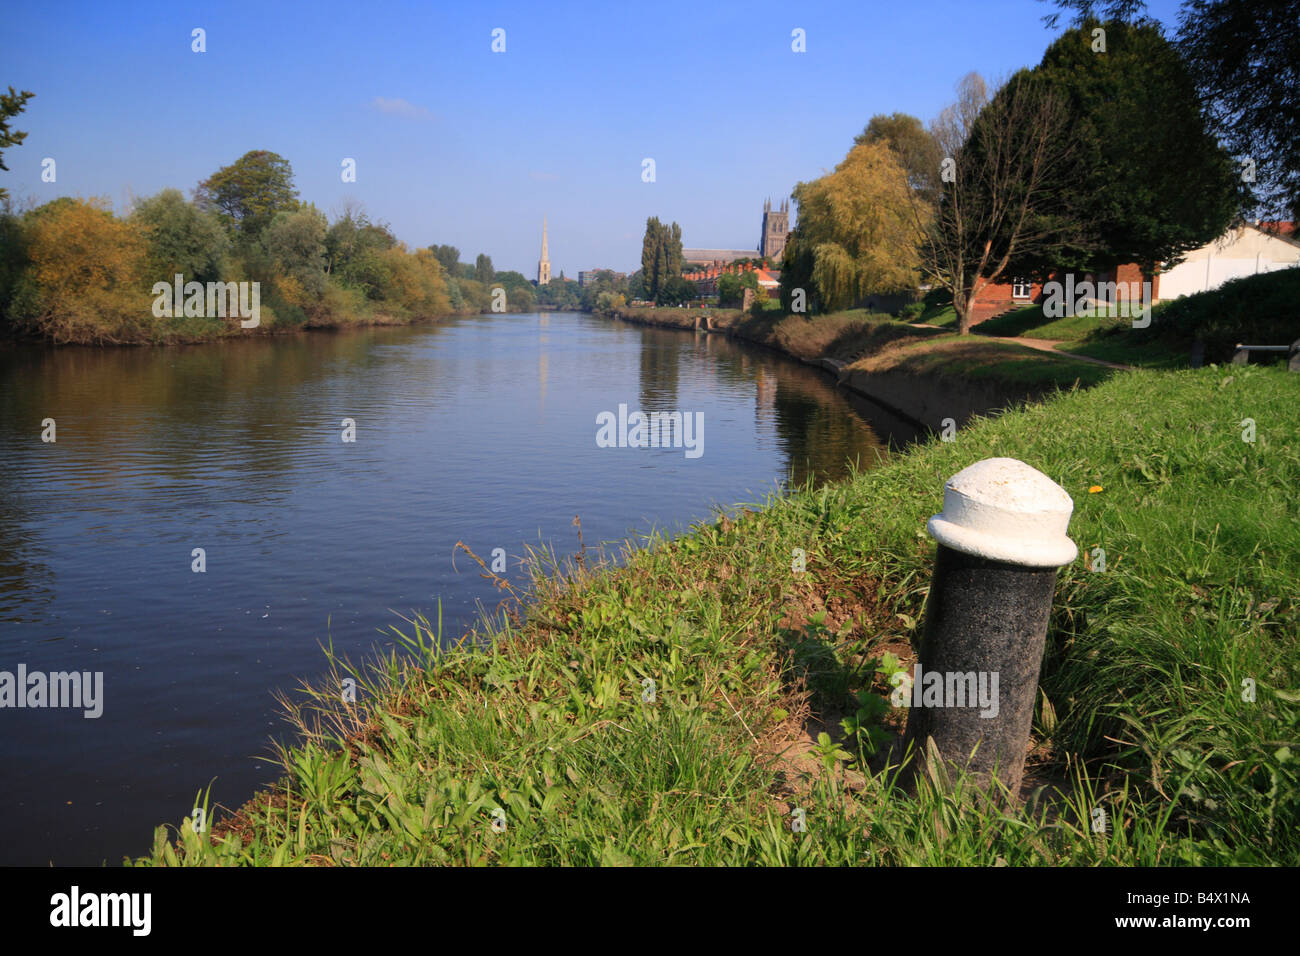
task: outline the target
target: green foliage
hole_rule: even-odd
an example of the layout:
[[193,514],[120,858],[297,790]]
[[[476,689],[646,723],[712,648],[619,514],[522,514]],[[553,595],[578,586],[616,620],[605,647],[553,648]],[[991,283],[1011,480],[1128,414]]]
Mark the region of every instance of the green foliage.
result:
[[1145,329],[1131,329],[1128,333],[1135,343],[1161,341],[1186,355],[1196,338],[1204,341],[1206,362],[1228,362],[1238,344],[1288,345],[1300,338],[1300,325],[1296,318],[1296,303],[1300,301],[1300,268],[1288,268],[1234,279],[1216,289],[1160,303],[1153,308],[1151,325]]
[[576,310],[582,307],[583,299],[583,290],[579,285],[577,281],[560,276],[552,279],[545,285],[537,286],[536,291],[536,302],[543,305],[547,305],[564,310]]
[[[1029,257],[1029,272],[1037,274],[1055,268],[1107,268],[1134,261],[1149,269],[1177,261],[1184,253],[1220,237],[1247,197],[1238,171],[1206,122],[1193,78],[1176,47],[1165,38],[1158,23],[1088,22],[1055,40],[1035,70],[1067,103],[1079,172],[1064,188],[1070,199],[1068,218],[1089,222],[1092,234],[1081,249],[1061,248],[1049,257]],[[1105,54],[1092,51],[1092,28],[1105,28]]]
[[738,307],[742,300],[744,287],[738,275],[727,273],[718,277],[717,286],[719,305],[725,307]]
[[461,278],[460,261],[460,250],[450,245],[435,245],[429,247],[441,265],[445,274],[450,278]]
[[214,210],[245,240],[256,239],[277,214],[296,208],[297,193],[293,185],[293,172],[288,160],[271,151],[255,150],[247,153],[231,165],[220,169],[198,185],[195,199],[201,209]]
[[169,187],[154,196],[138,201],[129,218],[144,237],[148,247],[146,272],[157,281],[171,282],[175,274],[182,274],[186,281],[220,281],[228,271],[229,239],[217,215],[210,211],[206,212],[186,201],[179,190]]
[[9,312],[14,290],[28,263],[27,240],[21,217],[6,211],[0,211],[0,327],[10,323]]
[[1180,15],[1179,45],[1213,119],[1216,131],[1234,155],[1252,162],[1256,176],[1256,201],[1277,211],[1289,209],[1292,218],[1300,218],[1300,106],[1300,84],[1295,81],[1296,62],[1300,55],[1300,12],[1294,0],[1186,0]]
[[[28,135],[25,131],[12,130],[9,124],[10,120],[24,111],[26,102],[35,95],[29,91],[16,92],[14,86],[9,86],[7,94],[0,94],[0,170],[7,171],[8,167],[4,163],[3,150],[11,146],[20,145]],[[7,191],[0,186],[0,202],[7,198]]]
[[628,281],[628,296],[629,300],[646,301],[650,299],[643,271],[638,269],[629,276]]
[[855,698],[857,705],[851,716],[841,719],[841,726],[846,738],[856,746],[858,759],[865,765],[867,759],[876,755],[889,738],[889,734],[883,725],[883,719],[890,711],[890,704],[885,698],[869,689],[865,689],[857,692]]
[[[278,212],[262,235],[262,245],[274,268],[276,276],[289,278],[303,297],[317,297],[324,291],[325,279],[327,222],[324,216],[312,205],[292,212]],[[303,306],[308,303],[296,293],[291,299],[294,305]]]
[[364,213],[349,208],[328,230],[324,241],[327,272],[345,286],[360,290],[367,298],[383,298],[382,290],[391,279],[384,264],[384,253],[396,245],[397,241],[386,224],[372,223]]
[[594,280],[589,282],[581,289],[580,298],[581,308],[587,311],[606,311],[624,305],[632,296],[630,278],[616,279],[612,270],[599,270]]
[[643,242],[641,279],[646,297],[660,304],[676,304],[681,289],[675,286],[673,291],[674,303],[665,303],[661,297],[661,292],[668,280],[681,275],[683,264],[683,251],[680,226],[674,221],[670,226],[664,224],[656,217],[649,217],[647,221]]
[[532,311],[536,303],[536,295],[533,287],[526,285],[517,285],[507,289],[507,303],[510,311],[522,313]]
[[[201,185],[202,202],[189,203],[173,188],[137,202],[128,219],[117,219],[105,201],[61,197],[20,216],[0,211],[0,319],[16,333],[58,343],[154,343],[199,341],[229,335],[259,334],[284,328],[403,322],[447,316],[454,308],[480,312],[489,306],[485,288],[471,279],[451,287],[432,251],[409,252],[383,223],[372,223],[362,211],[351,207],[331,226],[314,205],[298,203],[274,183],[288,186],[289,169],[272,154],[254,151]],[[217,317],[153,315],[150,290],[155,282],[171,282],[177,272],[188,282],[259,282],[262,313],[257,333]],[[277,203],[281,208],[259,229],[256,218]],[[222,218],[241,224],[232,243]],[[531,291],[515,297],[518,306],[531,305]]]
[[[470,279],[448,279],[448,284],[456,286],[462,304],[456,311],[471,314],[480,313],[488,311],[491,305],[491,297],[490,288]],[[493,286],[501,284],[494,282]]]
[[661,305],[670,306],[687,303],[696,296],[696,289],[695,284],[678,275],[671,275],[661,280],[656,302]]
[[904,113],[895,112],[889,115],[880,114],[873,116],[862,133],[855,138],[855,145],[884,143],[892,150],[908,178],[909,186],[928,202],[937,200],[942,152],[934,135],[926,129],[918,118]]
[[480,253],[476,259],[473,278],[477,281],[485,285],[494,279],[496,274],[490,256]]

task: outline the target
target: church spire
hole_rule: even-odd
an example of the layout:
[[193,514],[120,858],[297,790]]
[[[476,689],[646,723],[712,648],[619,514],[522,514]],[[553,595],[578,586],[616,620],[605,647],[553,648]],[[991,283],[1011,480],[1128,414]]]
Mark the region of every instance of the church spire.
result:
[[551,268],[548,255],[548,247],[546,218],[544,216],[542,241],[541,250],[541,255],[538,266],[538,277],[537,281],[539,286],[548,284],[551,278]]

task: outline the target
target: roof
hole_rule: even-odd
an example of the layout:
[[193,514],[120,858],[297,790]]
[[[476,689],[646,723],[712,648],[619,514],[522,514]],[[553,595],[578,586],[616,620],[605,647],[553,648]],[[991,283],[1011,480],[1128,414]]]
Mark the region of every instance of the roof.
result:
[[1295,221],[1261,221],[1257,220],[1255,224],[1261,231],[1288,237],[1295,235],[1296,225]]
[[691,248],[683,248],[683,262],[688,263],[701,263],[706,264],[718,260],[725,263],[744,258],[761,258],[758,249],[737,250],[732,249]]

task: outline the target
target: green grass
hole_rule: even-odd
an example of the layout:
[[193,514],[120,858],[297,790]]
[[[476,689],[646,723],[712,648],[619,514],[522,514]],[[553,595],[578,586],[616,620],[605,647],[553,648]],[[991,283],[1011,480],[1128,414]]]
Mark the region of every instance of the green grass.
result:
[[[301,698],[293,714],[304,741],[283,753],[283,782],[207,833],[160,828],[143,864],[686,864],[1030,865],[1300,863],[1299,523],[1300,421],[1293,377],[1273,368],[1215,368],[1176,372],[1136,371],[961,429],[953,442],[934,442],[847,481],[770,500],[760,509],[701,524],[676,541],[651,540],[616,569],[543,562],[523,618],[485,624],[462,649],[438,650],[436,627],[401,625],[407,649],[362,668],[338,660],[333,678]],[[886,646],[904,659],[921,623],[934,546],[921,529],[942,504],[942,481],[967,465],[990,456],[1017,456],[1060,482],[1076,501],[1070,529],[1082,555],[1059,576],[1043,668],[1034,771],[1060,795],[1013,811],[961,781],[928,779],[909,797],[871,749],[900,714],[883,705]],[[810,709],[831,717],[831,731],[803,764],[772,756],[801,733]],[[338,704],[340,681],[349,674],[361,678],[361,704]],[[1104,807],[1112,824],[1103,835],[1088,832],[1091,808]],[[1096,547],[1105,549],[1106,570],[1088,571]],[[806,814],[807,832],[790,830],[795,807]],[[806,551],[806,572],[792,571],[793,549]],[[1244,418],[1255,420],[1255,442],[1241,440]]]
[[1038,390],[1098,384],[1114,374],[1114,370],[1094,364],[1029,348],[1016,343],[994,341],[955,334],[941,334],[923,341],[911,343],[863,363],[860,367],[869,370],[905,371],[920,376],[935,375],[977,381],[990,381],[1012,387],[1023,386]]
[[916,318],[909,320],[915,323],[932,325],[944,328],[956,328],[957,318],[952,302],[951,296],[942,289],[933,289],[921,299],[922,310]]
[[1029,305],[1003,314],[976,325],[973,331],[983,335],[1002,337],[1022,337],[1070,342],[1080,341],[1102,330],[1127,325],[1132,321],[1117,316],[1067,316],[1053,319],[1044,315],[1040,305]]
[[1137,341],[1128,330],[1121,328],[1109,333],[1098,335],[1078,341],[1067,341],[1056,346],[1057,350],[1132,366],[1153,369],[1177,369],[1190,367],[1190,348],[1183,350],[1173,347],[1170,343],[1157,340]]

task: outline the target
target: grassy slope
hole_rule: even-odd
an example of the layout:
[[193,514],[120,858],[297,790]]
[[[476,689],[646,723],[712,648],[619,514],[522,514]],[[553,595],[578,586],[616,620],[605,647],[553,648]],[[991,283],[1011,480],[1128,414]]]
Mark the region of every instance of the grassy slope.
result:
[[[1300,530],[1293,511],[1300,470],[1300,420],[1292,379],[1276,369],[1208,369],[1168,373],[1139,371],[962,429],[953,443],[934,442],[842,484],[790,495],[738,520],[725,519],[638,552],[616,571],[575,573],[568,588],[540,578],[524,622],[484,629],[482,650],[437,653],[418,630],[419,664],[406,672],[395,656],[366,677],[380,704],[328,707],[348,739],[345,751],[327,730],[288,756],[283,789],[252,801],[230,829],[195,835],[184,821],[173,844],[162,827],[146,863],[615,863],[1130,864],[1300,862],[1300,799],[1297,794],[1298,723]],[[941,505],[943,480],[975,460],[1003,455],[1021,458],[1061,482],[1076,501],[1071,529],[1082,557],[1061,573],[1045,659],[1034,771],[1073,778],[1073,802],[1052,816],[1038,810],[1007,813],[967,788],[902,796],[888,773],[844,774],[865,764],[867,731],[821,745],[821,768],[805,773],[771,755],[798,736],[807,708],[897,726],[878,661],[882,647],[905,648],[919,625],[934,548],[921,529]],[[1112,824],[1103,835],[1088,832],[1093,806],[1104,806]],[[1093,547],[1106,549],[1105,572],[1084,568]],[[790,807],[806,811],[807,833],[791,833]],[[791,572],[794,548],[807,551],[807,572]],[[1242,442],[1240,421],[1256,421],[1256,441]],[[1258,682],[1255,702],[1241,700],[1246,678]],[[496,807],[504,811],[504,831],[491,827]],[[338,699],[336,686],[321,689],[321,703]],[[645,700],[646,678],[656,681],[655,701]]]
[[[978,381],[995,380],[1013,386],[1045,388],[1095,384],[1109,376],[1111,369],[1019,346],[922,327],[863,310],[849,310],[809,318],[769,314],[756,318],[734,310],[711,312],[715,327],[724,329],[742,339],[763,344],[802,359],[832,358],[871,371],[903,371],[927,375],[935,374]],[[692,329],[699,310],[628,308],[622,312],[625,318]]]

